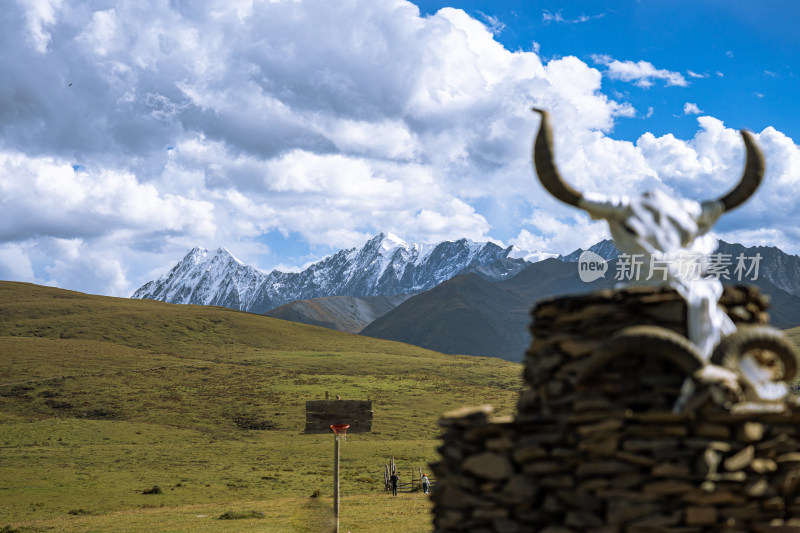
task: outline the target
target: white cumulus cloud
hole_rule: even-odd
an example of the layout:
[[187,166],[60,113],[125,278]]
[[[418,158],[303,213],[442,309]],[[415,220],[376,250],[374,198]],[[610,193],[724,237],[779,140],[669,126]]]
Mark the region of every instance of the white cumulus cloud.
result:
[[686,115],[695,114],[700,114],[703,112],[699,108],[697,104],[695,103],[686,102],[684,105],[683,109],[683,113]]
[[[686,86],[683,75],[650,64],[596,56],[593,66],[572,55],[544,62],[536,51],[508,51],[495,38],[503,23],[488,16],[478,21],[460,9],[446,8],[427,18],[405,0],[334,2],[224,2],[216,0],[119,2],[40,0],[10,3],[0,15],[0,217],[0,277],[125,296],[175,261],[191,246],[228,247],[243,261],[267,268],[288,261],[270,249],[268,235],[292,235],[318,256],[355,244],[380,231],[391,231],[409,240],[433,242],[450,238],[491,239],[501,229],[512,242],[565,253],[604,238],[603,223],[590,223],[585,215],[552,199],[537,182],[530,161],[531,143],[539,122],[531,106],[547,108],[552,115],[558,164],[567,179],[580,189],[622,194],[660,187],[693,197],[717,194],[740,171],[741,143],[737,133],[711,117],[698,117],[699,131],[691,141],[645,135],[635,143],[614,140],[613,130],[620,117],[635,116],[634,108],[603,93],[604,76],[640,85]],[[768,176],[756,200],[731,214],[720,231],[743,236],[752,216],[780,242],[788,242],[799,166],[796,144],[769,128],[758,135],[767,156]]]
[[611,78],[633,83],[642,88],[648,88],[653,86],[656,80],[662,80],[665,86],[678,86],[683,87],[688,86],[687,80],[678,72],[671,71],[664,69],[658,69],[652,63],[641,60],[637,62],[631,61],[620,61],[605,55],[593,55],[593,60],[597,63],[607,67],[607,75]]

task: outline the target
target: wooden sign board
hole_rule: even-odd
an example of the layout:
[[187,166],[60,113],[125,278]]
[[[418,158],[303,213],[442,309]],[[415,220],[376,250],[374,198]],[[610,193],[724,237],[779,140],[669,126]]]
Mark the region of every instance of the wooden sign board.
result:
[[328,433],[332,432],[330,426],[334,424],[349,424],[350,426],[346,433],[358,433],[371,431],[372,418],[373,414],[371,400],[308,400],[306,404],[306,421],[305,434]]

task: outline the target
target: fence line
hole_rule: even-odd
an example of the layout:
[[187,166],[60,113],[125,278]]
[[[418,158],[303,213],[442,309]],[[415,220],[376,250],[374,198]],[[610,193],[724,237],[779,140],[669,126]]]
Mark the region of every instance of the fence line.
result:
[[[410,493],[422,490],[422,476],[423,472],[421,467],[418,467],[418,477],[415,477],[415,472],[413,468],[410,470],[411,481],[399,481],[397,487],[397,492]],[[392,456],[390,463],[385,465],[384,473],[385,491],[391,491],[392,487],[390,478],[392,472],[398,473],[397,468],[393,457]],[[429,491],[432,490],[436,483],[434,478],[429,477]]]

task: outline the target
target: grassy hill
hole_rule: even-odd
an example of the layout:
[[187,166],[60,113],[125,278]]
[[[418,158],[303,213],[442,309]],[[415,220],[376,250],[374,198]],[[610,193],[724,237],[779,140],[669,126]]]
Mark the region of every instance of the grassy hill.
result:
[[[613,273],[617,271],[617,260],[608,261],[608,276],[589,283],[581,281],[576,263],[570,263],[550,258],[530,265],[511,278],[500,281],[491,282],[473,273],[456,276],[429,290],[411,297],[364,328],[361,335],[410,343],[440,352],[492,356],[512,361],[521,361],[531,340],[527,331],[532,304],[540,299],[614,288],[617,283]],[[800,298],[781,289],[763,276],[753,282],[771,301],[769,312],[771,324],[782,329],[800,325]]]
[[[375,413],[372,433],[351,435],[341,450],[342,530],[429,531],[428,501],[419,494],[401,495],[396,501],[382,491],[382,465],[395,455],[403,480],[409,480],[410,472],[436,459],[439,414],[461,405],[491,403],[499,414],[511,414],[521,385],[521,366],[496,359],[445,355],[405,344],[348,334],[220,308],[172,305],[154,301],[108,298],[22,283],[0,282],[0,531],[305,531],[323,531],[331,512],[333,436],[303,434],[305,399],[322,399],[326,390],[348,399],[372,399]],[[266,519],[217,520],[224,511],[251,509],[265,513]],[[144,494],[157,485],[161,493]]]
[[367,325],[388,312],[411,296],[403,293],[403,295],[387,295],[360,297],[342,296],[332,296],[293,301],[268,311],[264,315],[289,321],[321,326],[330,329],[352,333],[358,333]]
[[402,341],[447,353],[465,353],[499,357],[509,360],[521,360],[525,353],[525,345],[531,343],[526,322],[530,321],[529,308],[518,312],[526,300],[517,292],[505,289],[500,282],[491,282],[473,273],[457,276],[427,291],[413,297],[365,327],[359,334],[365,336]]

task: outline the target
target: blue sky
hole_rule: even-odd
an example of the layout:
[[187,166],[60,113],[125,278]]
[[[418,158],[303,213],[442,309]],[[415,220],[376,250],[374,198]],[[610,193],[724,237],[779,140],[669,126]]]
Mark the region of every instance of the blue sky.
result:
[[[618,121],[611,134],[616,138],[634,141],[647,131],[660,135],[671,133],[681,138],[690,138],[697,129],[696,115],[683,113],[686,101],[695,103],[702,112],[721,119],[730,127],[761,131],[771,125],[796,140],[800,138],[800,125],[794,100],[800,92],[800,35],[794,22],[800,19],[800,3],[791,1],[755,2],[743,0],[699,0],[695,1],[560,1],[556,2],[416,1],[422,13],[431,14],[446,6],[455,6],[496,28],[495,38],[511,51],[538,49],[543,60],[572,55],[591,65],[604,70],[593,58],[606,55],[620,61],[647,61],[659,69],[682,74],[686,86],[668,86],[654,79],[651,87],[643,88],[615,79],[604,79],[603,91],[611,96],[618,94],[637,108],[638,117]],[[654,113],[647,118],[650,107]]]
[[226,247],[244,262],[265,270],[296,268],[385,230],[417,243],[464,237],[562,254],[609,236],[606,226],[544,194],[531,169],[530,146],[539,123],[530,106],[546,107],[553,114],[557,158],[563,174],[579,189],[631,195],[655,188],[699,201],[726,193],[741,173],[743,151],[737,129],[752,129],[767,158],[767,176],[751,203],[724,216],[714,229],[721,238],[746,244],[776,245],[791,253],[800,253],[800,233],[793,219],[800,208],[800,158],[797,96],[800,59],[799,4],[792,1],[455,2],[388,0],[283,0],[200,0],[193,2],[78,0],[18,0],[0,12],[0,226],[0,279],[34,282],[93,293],[125,296],[174,265],[192,246]]

